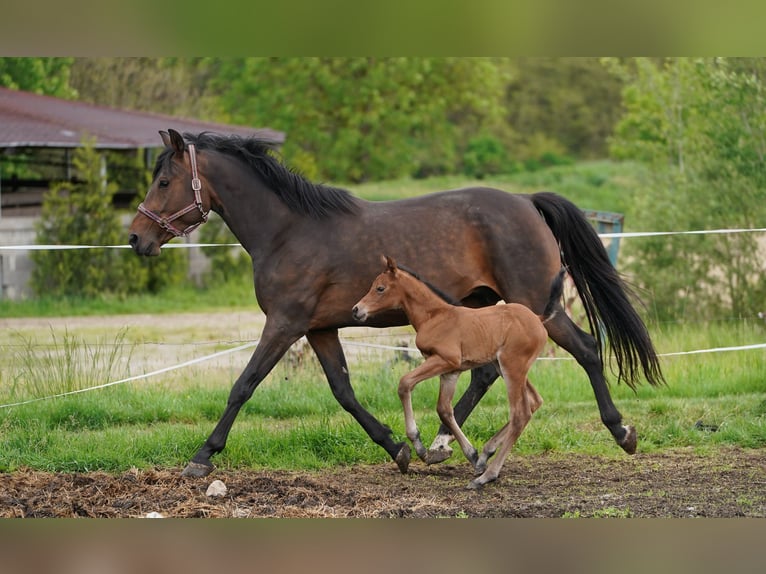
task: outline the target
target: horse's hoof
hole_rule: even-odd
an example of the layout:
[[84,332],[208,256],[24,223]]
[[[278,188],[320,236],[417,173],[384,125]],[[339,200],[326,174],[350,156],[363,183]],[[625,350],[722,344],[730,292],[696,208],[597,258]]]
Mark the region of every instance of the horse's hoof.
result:
[[215,468],[215,466],[211,464],[209,465],[204,464],[195,462],[190,462],[181,473],[181,476],[185,477],[200,478],[204,477],[210,474]]
[[407,474],[411,456],[410,447],[405,443],[399,451],[395,458],[395,461],[399,469],[402,474]]
[[444,452],[442,460],[450,457],[453,453],[453,449],[448,445],[454,439],[451,434],[437,434],[437,435],[431,445],[429,450],[433,452],[436,451],[442,451]]
[[467,490],[479,491],[483,488],[484,484],[479,482],[475,479],[471,481],[470,481],[466,487]]
[[635,428],[632,426],[625,426],[626,434],[622,441],[618,444],[623,448],[626,453],[631,454],[635,454],[637,446],[637,434]]
[[436,450],[432,449],[427,452],[425,463],[429,465],[432,464],[440,463],[449,458],[452,454],[452,450],[442,449],[438,449]]

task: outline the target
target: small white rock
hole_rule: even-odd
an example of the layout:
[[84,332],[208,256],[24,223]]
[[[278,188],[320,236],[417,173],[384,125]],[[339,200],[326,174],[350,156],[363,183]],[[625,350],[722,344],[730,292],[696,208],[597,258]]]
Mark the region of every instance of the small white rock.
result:
[[161,513],[155,512],[148,512],[150,513],[146,514],[145,518],[164,518],[164,517]]
[[227,488],[225,484],[220,480],[214,480],[208,487],[206,493],[207,497],[221,497],[225,496],[227,492]]

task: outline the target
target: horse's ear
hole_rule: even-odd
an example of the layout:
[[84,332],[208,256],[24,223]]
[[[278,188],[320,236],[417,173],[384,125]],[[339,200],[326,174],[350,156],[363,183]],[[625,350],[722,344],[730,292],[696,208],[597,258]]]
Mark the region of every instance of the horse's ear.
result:
[[388,272],[395,273],[397,270],[396,262],[393,258],[384,255],[384,257]]
[[171,144],[170,136],[168,132],[160,129],[159,133],[163,142],[163,144],[168,148]]
[[185,143],[183,138],[181,134],[175,130],[169,129],[168,131],[170,139],[170,146],[173,147],[176,153],[181,156],[183,155],[185,148]]

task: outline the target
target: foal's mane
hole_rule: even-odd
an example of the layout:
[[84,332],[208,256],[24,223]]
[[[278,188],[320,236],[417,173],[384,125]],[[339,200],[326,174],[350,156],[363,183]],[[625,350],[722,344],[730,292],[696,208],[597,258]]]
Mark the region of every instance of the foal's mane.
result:
[[403,271],[412,276],[425,285],[435,294],[446,302],[454,306],[462,306],[461,302],[455,299],[428,281],[419,276],[420,275],[406,266],[397,263],[396,266],[399,270]]
[[[346,190],[322,184],[312,183],[299,173],[284,165],[277,157],[277,145],[273,142],[255,137],[242,137],[234,135],[222,135],[209,132],[203,132],[199,134],[183,133],[185,140],[200,150],[213,150],[239,159],[261,178],[268,187],[292,212],[318,219],[323,218],[334,213],[357,213],[359,206],[359,200]],[[166,149],[158,158],[154,174],[171,153],[173,149]]]

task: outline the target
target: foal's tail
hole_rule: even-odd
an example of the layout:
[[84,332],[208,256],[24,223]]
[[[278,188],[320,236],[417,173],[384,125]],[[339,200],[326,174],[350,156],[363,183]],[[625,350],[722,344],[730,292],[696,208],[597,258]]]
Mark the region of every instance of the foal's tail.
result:
[[633,389],[640,380],[641,371],[651,385],[663,384],[664,379],[656,352],[644,323],[630,302],[635,296],[623,281],[611,262],[599,236],[578,207],[568,200],[552,192],[540,192],[530,196],[534,205],[543,216],[559,244],[563,264],[567,267],[585,308],[591,331],[597,340],[599,354],[603,353],[603,340],[605,336],[613,352],[618,372],[618,380],[623,380]]

